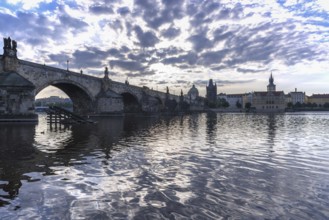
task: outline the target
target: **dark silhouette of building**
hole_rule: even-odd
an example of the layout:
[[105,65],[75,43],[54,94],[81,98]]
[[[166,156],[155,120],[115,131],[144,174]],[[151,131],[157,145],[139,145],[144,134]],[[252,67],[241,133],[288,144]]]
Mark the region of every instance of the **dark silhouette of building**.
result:
[[216,83],[214,84],[212,79],[210,79],[209,82],[208,86],[206,88],[207,91],[206,96],[208,103],[215,103],[217,98],[217,87]]

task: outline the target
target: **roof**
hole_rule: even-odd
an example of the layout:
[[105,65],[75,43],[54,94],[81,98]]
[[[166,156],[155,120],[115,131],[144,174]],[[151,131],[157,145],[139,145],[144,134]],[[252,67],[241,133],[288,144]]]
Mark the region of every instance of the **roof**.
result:
[[192,87],[188,92],[188,94],[195,93],[199,94],[197,93],[199,93],[197,88],[196,88],[194,84]]
[[268,96],[272,95],[275,96],[279,96],[284,95],[284,92],[282,91],[272,91],[270,92],[254,92],[254,95],[259,96]]
[[329,98],[329,94],[312,94],[314,95],[310,96],[310,98]]
[[246,94],[227,94],[227,97],[241,97],[245,95]]
[[304,92],[298,91],[296,92],[290,92],[290,94],[304,94]]
[[17,73],[15,72],[0,72],[0,86],[3,87],[35,87],[32,83]]

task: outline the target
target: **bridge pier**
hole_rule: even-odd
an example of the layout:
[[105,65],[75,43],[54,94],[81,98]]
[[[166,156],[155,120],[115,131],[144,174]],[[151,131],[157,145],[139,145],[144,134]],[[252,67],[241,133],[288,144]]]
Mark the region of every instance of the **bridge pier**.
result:
[[36,122],[37,120],[36,114],[34,112],[34,102],[35,86],[29,81],[17,73],[18,63],[16,46],[17,46],[15,41],[11,41],[10,37],[9,39],[4,38],[4,54],[0,58],[1,62],[0,63],[0,121],[5,121],[14,122],[12,121]]

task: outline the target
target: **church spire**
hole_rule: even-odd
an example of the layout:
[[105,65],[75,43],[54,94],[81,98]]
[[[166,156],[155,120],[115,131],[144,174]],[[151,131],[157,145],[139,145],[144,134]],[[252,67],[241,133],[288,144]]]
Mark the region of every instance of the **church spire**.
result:
[[273,85],[274,81],[274,79],[272,75],[272,71],[269,79],[269,84],[272,85]]
[[275,92],[276,90],[276,85],[274,83],[274,79],[272,73],[272,71],[269,79],[269,83],[267,87],[267,91],[270,92]]

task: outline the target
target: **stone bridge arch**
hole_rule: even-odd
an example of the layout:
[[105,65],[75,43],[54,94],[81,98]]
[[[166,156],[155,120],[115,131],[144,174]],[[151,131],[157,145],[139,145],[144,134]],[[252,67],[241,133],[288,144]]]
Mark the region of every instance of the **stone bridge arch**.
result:
[[53,86],[61,90],[62,91],[72,100],[73,104],[73,110],[75,113],[82,114],[88,114],[94,111],[93,106],[94,106],[95,98],[89,90],[84,86],[78,83],[71,80],[66,80],[61,79],[63,80],[57,80],[49,81],[44,84],[36,86],[36,90],[35,95],[36,95],[41,91],[47,87],[49,86]]
[[123,107],[124,107],[123,111],[127,113],[140,112],[142,110],[141,101],[142,100],[139,100],[137,96],[130,92],[124,92],[120,94],[122,97]]

